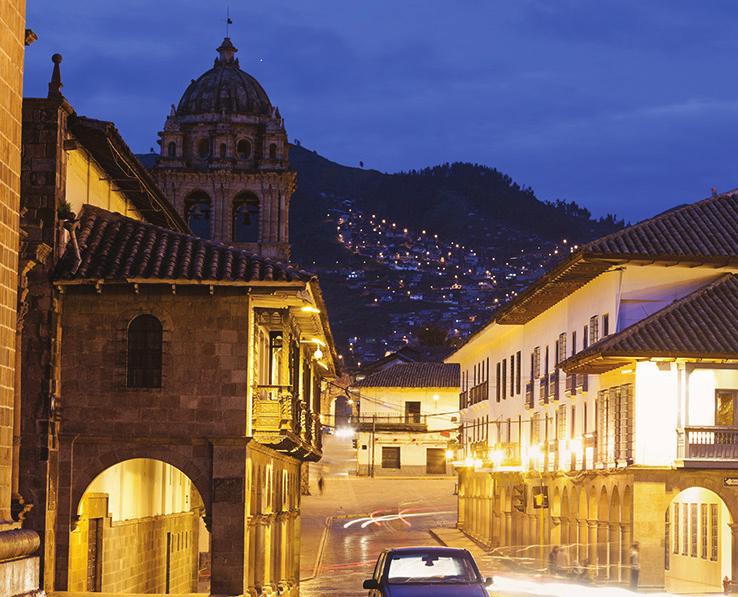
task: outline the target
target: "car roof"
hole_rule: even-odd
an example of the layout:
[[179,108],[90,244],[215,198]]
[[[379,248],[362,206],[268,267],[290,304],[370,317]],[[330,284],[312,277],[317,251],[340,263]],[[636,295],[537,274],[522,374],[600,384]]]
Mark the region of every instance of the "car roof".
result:
[[407,547],[386,549],[384,553],[391,554],[403,554],[424,553],[443,554],[448,555],[453,554],[460,555],[471,554],[467,549],[462,548],[431,546],[418,546],[416,547]]

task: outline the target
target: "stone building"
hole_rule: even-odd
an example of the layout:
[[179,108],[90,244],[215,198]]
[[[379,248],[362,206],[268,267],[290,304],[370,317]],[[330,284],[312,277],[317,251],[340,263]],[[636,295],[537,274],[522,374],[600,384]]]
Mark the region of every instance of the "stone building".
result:
[[24,311],[22,389],[21,493],[33,506],[26,523],[43,537],[42,572],[45,590],[137,592],[210,592],[220,595],[297,595],[299,588],[299,507],[302,464],[321,458],[320,406],[324,380],[335,374],[335,352],[320,289],[315,277],[251,252],[194,236],[110,123],[79,116],[61,93],[60,57],[56,54],[48,98],[25,99],[23,112],[22,225],[26,238],[22,253]]
[[287,262],[289,258],[288,219],[290,199],[295,189],[296,174],[289,169],[287,134],[282,117],[258,81],[240,69],[235,47],[227,36],[217,49],[218,55],[212,68],[190,83],[177,105],[167,118],[159,141],[161,150],[153,170],[159,186],[196,235],[243,248],[255,253]]
[[558,565],[564,569],[582,569],[599,581],[617,583],[629,580],[631,544],[640,544],[640,587],[695,593],[721,590],[723,577],[738,581],[738,257],[738,192],[734,191],[675,209],[579,247],[501,310],[447,360],[461,365],[461,398],[464,466],[460,467],[459,527],[503,555],[529,559],[535,544],[540,567],[554,544],[562,547]]
[[35,595],[39,586],[38,558],[39,538],[37,533],[24,528],[23,521],[27,506],[19,491],[19,421],[21,414],[19,374],[20,352],[17,345],[17,296],[20,192],[22,96],[24,64],[24,46],[35,40],[35,35],[25,28],[25,0],[8,0],[0,3],[0,95],[3,99],[0,106],[0,225],[0,569],[0,594],[6,596]]

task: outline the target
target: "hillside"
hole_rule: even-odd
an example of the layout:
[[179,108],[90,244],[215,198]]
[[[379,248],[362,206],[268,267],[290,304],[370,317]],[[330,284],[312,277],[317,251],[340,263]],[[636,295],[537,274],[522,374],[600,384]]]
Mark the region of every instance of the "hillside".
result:
[[292,145],[290,160],[298,175],[298,188],[290,207],[290,231],[294,261],[320,275],[340,349],[348,358],[351,350],[358,360],[375,358],[418,335],[417,331],[430,325],[447,330],[452,338],[462,337],[490,312],[537,277],[545,264],[577,244],[610,232],[623,225],[612,216],[595,221],[588,210],[572,202],[542,202],[533,191],[493,168],[467,163],[446,164],[417,171],[389,174],[337,164],[304,147]]

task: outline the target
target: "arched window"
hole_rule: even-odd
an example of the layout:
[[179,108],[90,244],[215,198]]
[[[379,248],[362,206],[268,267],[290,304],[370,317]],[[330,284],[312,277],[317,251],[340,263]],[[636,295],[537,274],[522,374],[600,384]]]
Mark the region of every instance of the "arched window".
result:
[[211,217],[212,213],[210,197],[202,191],[196,191],[189,196],[185,203],[185,218],[188,225],[193,234],[204,239],[212,239],[211,224]]
[[240,139],[237,144],[237,154],[240,159],[250,159],[252,152],[252,147],[250,142],[245,139]]
[[128,327],[127,348],[127,386],[134,388],[156,388],[161,387],[162,373],[162,326],[159,320],[151,315],[146,314],[138,316],[130,322]]
[[239,194],[234,200],[233,209],[233,225],[232,234],[234,242],[259,242],[259,201],[257,197],[251,193],[244,192]]
[[276,160],[277,158],[277,145],[273,143],[269,145],[269,159],[272,160]]
[[225,145],[224,143],[220,145],[219,154],[220,159],[225,159],[226,157],[227,150],[226,143]]
[[206,159],[210,154],[210,143],[208,138],[202,138],[197,143],[197,153],[198,157],[202,159]]
[[177,148],[175,142],[170,142],[167,147],[167,152],[168,158],[176,158],[176,152]]

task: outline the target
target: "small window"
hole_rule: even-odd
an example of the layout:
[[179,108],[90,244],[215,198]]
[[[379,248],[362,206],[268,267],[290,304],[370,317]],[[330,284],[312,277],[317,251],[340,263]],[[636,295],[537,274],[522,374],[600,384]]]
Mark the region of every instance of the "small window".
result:
[[589,329],[587,325],[585,325],[583,329],[583,348],[585,349],[588,347],[589,343]]
[[602,333],[603,337],[609,335],[609,313],[608,315],[607,313],[602,315]]
[[539,378],[541,374],[541,351],[540,347],[535,347],[533,354],[533,378]]
[[128,328],[127,343],[127,386],[134,388],[161,388],[162,366],[162,326],[159,320],[152,315],[140,315],[131,321]]
[[210,154],[210,144],[208,139],[200,139],[197,143],[197,154],[199,158],[204,159],[208,158]]
[[599,340],[599,318],[596,316],[591,316],[589,324],[589,343],[592,344]]
[[237,153],[239,158],[244,160],[250,158],[252,153],[252,147],[250,141],[243,139],[237,142]]
[[176,155],[177,147],[175,142],[170,142],[167,147],[167,154],[168,158],[172,159],[176,158]]
[[226,144],[222,143],[219,148],[219,155],[220,159],[225,159],[227,154],[227,148]]
[[273,161],[277,159],[277,145],[273,143],[269,145],[269,159]]
[[382,449],[382,469],[401,469],[400,452],[400,446],[395,447],[383,446]]
[[566,343],[567,339],[567,334],[564,332],[559,335],[558,346],[558,362],[563,362],[567,357]]

